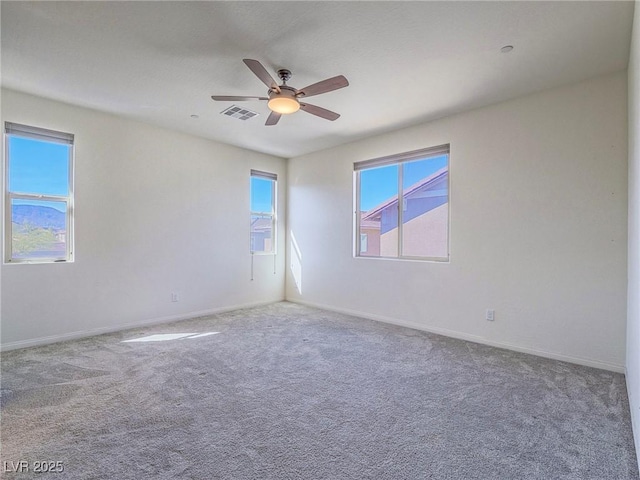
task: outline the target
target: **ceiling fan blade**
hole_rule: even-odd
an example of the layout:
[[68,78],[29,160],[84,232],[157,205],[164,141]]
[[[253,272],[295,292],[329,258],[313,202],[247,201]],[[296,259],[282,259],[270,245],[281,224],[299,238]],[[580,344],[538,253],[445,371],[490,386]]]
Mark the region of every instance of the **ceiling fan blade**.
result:
[[306,112],[320,117],[332,121],[334,121],[340,117],[340,115],[336,113],[318,106],[304,103],[300,103],[300,108]]
[[280,89],[277,83],[260,62],[256,60],[250,59],[243,59],[243,61],[256,76],[266,85],[271,89],[277,91],[279,94]]
[[349,84],[348,80],[344,76],[340,75],[319,82],[300,89],[297,93],[305,96],[303,97],[309,97],[311,96],[329,92],[335,90],[348,86]]
[[239,101],[260,100],[268,100],[268,97],[246,96],[212,96],[211,98],[215,101]]
[[276,125],[281,117],[281,114],[275,112],[271,112],[265,124],[267,126],[269,126]]

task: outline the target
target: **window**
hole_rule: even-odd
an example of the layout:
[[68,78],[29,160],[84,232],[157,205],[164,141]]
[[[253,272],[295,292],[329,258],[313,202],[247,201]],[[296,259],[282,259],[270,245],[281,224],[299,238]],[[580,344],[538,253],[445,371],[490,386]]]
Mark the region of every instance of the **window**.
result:
[[436,147],[360,162],[354,164],[355,194],[356,256],[419,259],[445,261],[449,259],[449,144]]
[[367,252],[368,248],[368,234],[360,234],[360,250],[361,254],[365,254]]
[[251,170],[250,197],[250,250],[252,254],[275,253],[276,210],[275,205],[276,193],[277,175],[270,173]]
[[56,262],[71,261],[73,257],[73,155],[74,135],[7,122],[5,128],[5,261],[9,263],[30,262]]

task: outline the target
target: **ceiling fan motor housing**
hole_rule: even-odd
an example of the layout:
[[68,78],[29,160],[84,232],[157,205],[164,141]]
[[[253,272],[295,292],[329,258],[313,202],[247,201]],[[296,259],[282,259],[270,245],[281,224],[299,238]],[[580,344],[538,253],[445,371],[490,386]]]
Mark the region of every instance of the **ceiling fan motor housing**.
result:
[[278,77],[285,83],[291,78],[292,74],[290,70],[286,69],[279,69],[277,72]]

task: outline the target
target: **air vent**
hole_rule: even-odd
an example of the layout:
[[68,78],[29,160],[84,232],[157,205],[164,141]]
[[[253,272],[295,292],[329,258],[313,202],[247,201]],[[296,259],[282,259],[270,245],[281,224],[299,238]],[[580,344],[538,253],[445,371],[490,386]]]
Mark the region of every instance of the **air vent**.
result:
[[256,112],[252,111],[233,105],[219,113],[242,120],[247,120],[254,117],[260,115]]

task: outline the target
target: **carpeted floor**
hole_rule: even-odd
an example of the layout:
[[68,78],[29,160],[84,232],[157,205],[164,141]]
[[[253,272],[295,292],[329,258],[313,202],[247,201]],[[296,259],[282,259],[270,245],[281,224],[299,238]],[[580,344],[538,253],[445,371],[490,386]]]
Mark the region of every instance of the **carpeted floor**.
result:
[[[315,479],[539,479],[614,480],[639,479],[623,375],[535,357],[288,303],[273,305],[2,354],[2,477],[9,479]],[[64,473],[35,474],[32,469],[41,461],[62,462]],[[122,342],[160,334],[176,334],[172,338],[155,336],[144,342]],[[30,472],[14,473],[23,464]]]

